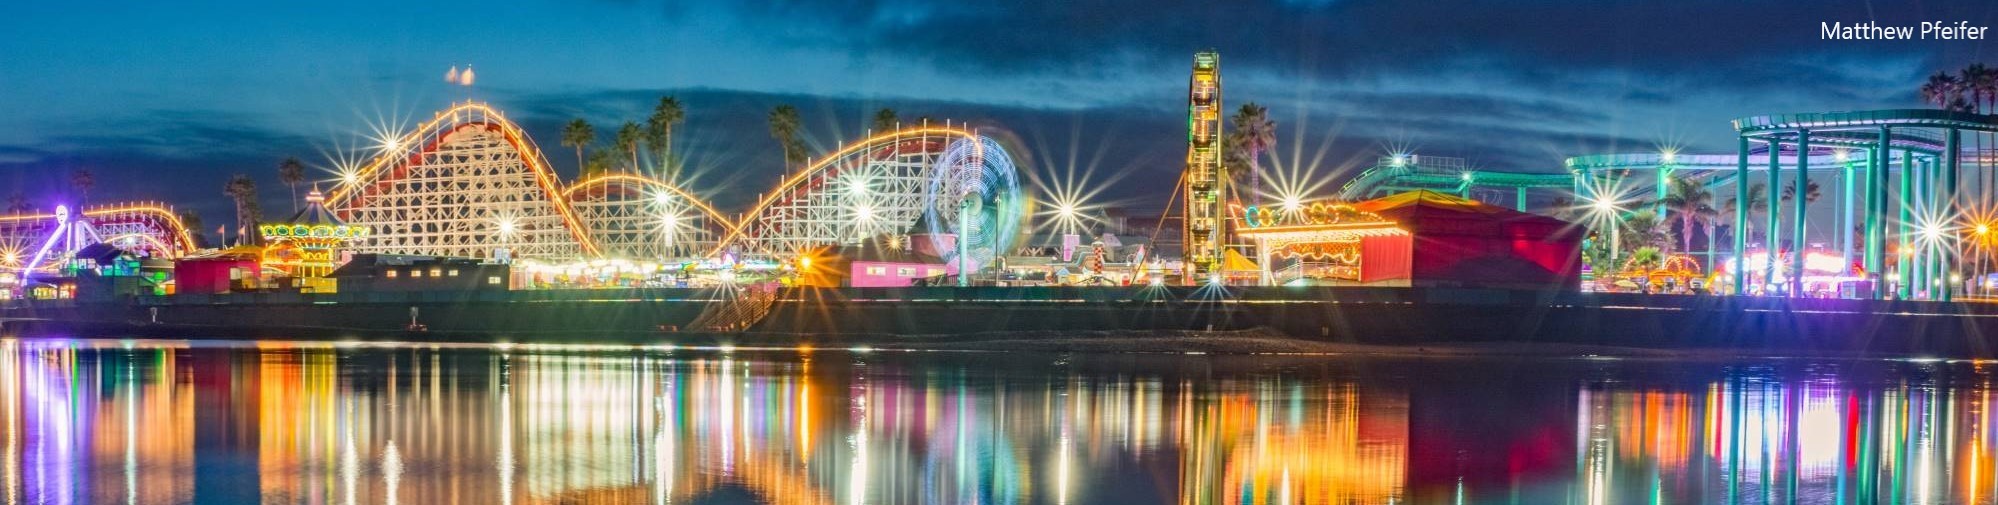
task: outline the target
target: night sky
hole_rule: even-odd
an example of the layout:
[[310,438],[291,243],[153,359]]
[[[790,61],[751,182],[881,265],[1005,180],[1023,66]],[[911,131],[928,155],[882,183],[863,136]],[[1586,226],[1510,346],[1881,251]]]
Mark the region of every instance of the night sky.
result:
[[[1219,49],[1229,109],[1249,100],[1268,106],[1280,129],[1273,164],[1333,180],[1392,147],[1465,158],[1488,169],[1556,171],[1565,156],[1678,147],[1690,152],[1730,150],[1729,118],[1763,113],[1921,107],[1915,91],[1927,74],[1976,61],[1998,64],[1991,41],[1824,41],[1819,22],[1910,24],[1929,19],[1998,26],[1998,1],[1712,0],[1654,1],[1293,1],[1254,5],[1231,1],[792,1],[356,2],[18,2],[0,9],[0,188],[25,192],[44,208],[69,197],[68,173],[81,166],[98,174],[90,200],[156,199],[196,208],[212,226],[230,220],[221,185],[232,172],[257,177],[268,209],[290,209],[275,166],[285,156],[299,156],[328,181],[338,152],[366,147],[376,127],[413,124],[459,100],[487,100],[525,124],[561,170],[573,175],[576,161],[557,145],[559,124],[579,115],[596,123],[601,142],[624,120],[641,121],[661,94],[677,95],[690,111],[675,140],[698,176],[689,186],[732,208],[775,183],[782,162],[763,120],[772,105],[792,103],[804,112],[814,153],[860,136],[875,108],[892,107],[903,116],[962,119],[1014,139],[1027,152],[1014,154],[1044,178],[1077,171],[1107,190],[1096,202],[1155,209],[1162,204],[1183,158],[1186,73],[1194,50]],[[470,89],[443,84],[446,69],[470,64],[480,77]]]

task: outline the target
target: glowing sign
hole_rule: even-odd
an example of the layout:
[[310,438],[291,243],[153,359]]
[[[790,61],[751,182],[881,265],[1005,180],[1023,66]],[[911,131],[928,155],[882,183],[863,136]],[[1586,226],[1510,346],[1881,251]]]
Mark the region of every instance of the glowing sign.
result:
[[1349,205],[1318,202],[1301,206],[1287,206],[1293,210],[1255,206],[1247,207],[1244,211],[1244,221],[1248,228],[1261,228],[1295,226],[1323,226],[1349,224],[1391,224],[1393,223],[1371,213],[1360,211]]

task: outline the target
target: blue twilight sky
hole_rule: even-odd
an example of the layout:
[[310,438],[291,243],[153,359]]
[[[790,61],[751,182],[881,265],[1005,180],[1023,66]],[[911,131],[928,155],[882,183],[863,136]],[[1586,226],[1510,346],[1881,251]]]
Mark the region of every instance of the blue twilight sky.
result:
[[[602,138],[624,120],[641,120],[658,95],[677,94],[690,110],[676,142],[698,171],[689,186],[730,206],[775,183],[781,164],[763,121],[771,106],[789,102],[803,110],[815,149],[859,136],[874,108],[893,107],[903,116],[963,119],[1016,138],[1023,158],[1042,178],[1063,179],[1072,171],[1107,189],[1098,201],[1155,209],[1169,192],[1183,152],[1185,76],[1192,51],[1220,49],[1228,106],[1253,101],[1269,106],[1281,132],[1272,164],[1332,179],[1391,147],[1465,157],[1486,168],[1555,171],[1566,156],[1680,145],[1691,151],[1731,149],[1727,119],[1762,113],[1920,106],[1914,91],[1926,74],[1996,57],[1989,41],[1824,41],[1819,22],[1906,24],[1935,19],[1998,26],[1998,2],[1813,0],[1501,1],[1292,0],[1268,3],[1225,1],[740,1],[290,2],[79,2],[17,2],[0,9],[0,190],[25,193],[44,207],[68,198],[68,172],[85,167],[98,175],[90,200],[157,199],[197,208],[211,224],[228,220],[221,185],[231,173],[251,173],[264,187],[265,209],[290,209],[275,163],[294,154],[320,169],[362,146],[377,128],[412,124],[456,100],[483,99],[510,113],[553,150],[559,124],[578,115],[596,123]],[[470,64],[480,77],[471,89],[442,84],[446,68]],[[573,174],[575,160],[558,149],[550,161]]]

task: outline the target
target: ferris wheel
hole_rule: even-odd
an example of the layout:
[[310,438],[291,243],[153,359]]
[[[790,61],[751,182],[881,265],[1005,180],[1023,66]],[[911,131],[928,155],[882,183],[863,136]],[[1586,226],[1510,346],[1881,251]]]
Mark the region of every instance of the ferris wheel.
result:
[[966,285],[969,273],[975,272],[1007,250],[1019,229],[1023,208],[1015,166],[1002,148],[992,139],[980,136],[954,141],[938,159],[925,195],[925,215],[932,244],[948,263],[958,267],[960,285]]

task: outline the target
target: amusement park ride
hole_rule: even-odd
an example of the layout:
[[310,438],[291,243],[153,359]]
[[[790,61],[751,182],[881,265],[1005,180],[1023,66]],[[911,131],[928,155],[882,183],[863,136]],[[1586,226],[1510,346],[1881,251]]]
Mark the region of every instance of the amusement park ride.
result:
[[[806,252],[893,236],[894,247],[923,252],[964,273],[999,263],[1022,233],[1026,204],[1012,158],[997,142],[964,125],[921,125],[876,133],[802,165],[740,212],[724,212],[693,192],[645,173],[617,172],[567,181],[551,168],[543,152],[518,124],[485,103],[457,103],[417,127],[384,142],[372,161],[344,170],[324,197],[314,188],[311,216],[288,223],[264,223],[257,236],[273,243],[280,271],[325,274],[338,262],[334,252],[644,266],[729,264],[788,265]],[[1664,202],[1668,181],[1691,180],[1721,196],[1747,202],[1756,171],[1768,189],[1810,186],[1812,175],[1835,178],[1831,230],[1858,229],[1860,234],[1829,233],[1835,246],[1812,248],[1804,231],[1809,198],[1766,198],[1767,209],[1736,208],[1731,230],[1748,230],[1750,211],[1764,212],[1763,237],[1750,245],[1747,233],[1732,233],[1731,251],[1709,236],[1704,257],[1711,291],[1815,296],[1830,291],[1873,297],[1951,299],[1963,239],[1954,220],[1966,215],[1956,174],[1990,167],[1990,152],[1964,157],[1963,133],[1998,135],[1995,116],[1936,110],[1885,110],[1748,117],[1734,122],[1741,144],[1734,155],[1666,152],[1585,156],[1567,159],[1565,173],[1476,169],[1460,159],[1391,152],[1341,186],[1335,199],[1346,204],[1403,192],[1431,192],[1465,200],[1500,201],[1523,213],[1531,190],[1553,190],[1622,222],[1639,200],[1662,222],[1672,222]],[[1255,218],[1273,210],[1237,199],[1228,186],[1218,53],[1196,53],[1189,78],[1186,160],[1172,199],[1182,228],[1179,279],[1188,285],[1250,278],[1263,284],[1275,280],[1271,259],[1345,260],[1352,244],[1350,231],[1296,238]],[[36,276],[60,272],[82,248],[101,242],[136,255],[169,259],[193,253],[196,243],[170,208],[150,203],[0,216],[0,280],[17,290]],[[1689,282],[1700,269],[1694,251],[1678,251],[1664,276]],[[1623,184],[1647,185],[1652,196],[1627,200]],[[1659,275],[1618,267],[1606,273],[1625,280]],[[1283,212],[1300,212],[1300,202],[1284,202]]]
[[[1024,203],[1015,167],[1000,144],[965,127],[924,125],[878,134],[843,147],[789,175],[735,220],[686,189],[640,173],[612,173],[567,183],[557,176],[532,138],[500,112],[480,102],[456,105],[391,142],[370,162],[344,174],[322,199],[315,189],[309,206],[323,213],[304,222],[262,226],[259,235],[311,257],[284,260],[324,274],[324,239],[312,235],[320,228],[345,230],[338,245],[346,252],[560,262],[623,259],[665,263],[721,257],[783,259],[814,247],[858,242],[880,235],[927,235],[936,254],[958,266],[974,269],[1008,250],[1020,231]],[[66,213],[0,216],[8,270],[45,273],[87,244],[103,242],[149,256],[174,259],[195,249],[190,233],[164,206],[138,205],[92,208],[73,217]]]
[[31,286],[37,277],[58,275],[75,253],[93,244],[111,244],[121,249],[151,256],[173,257],[195,250],[194,239],[169,207],[151,203],[100,206],[73,212],[66,206],[58,205],[51,214],[32,213],[0,216],[0,291],[9,291]]

